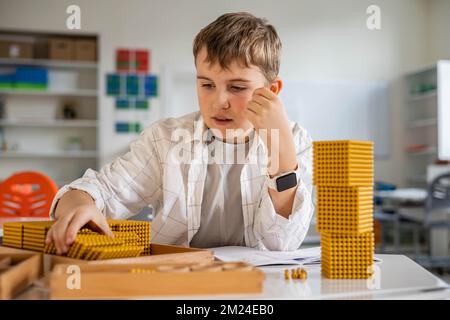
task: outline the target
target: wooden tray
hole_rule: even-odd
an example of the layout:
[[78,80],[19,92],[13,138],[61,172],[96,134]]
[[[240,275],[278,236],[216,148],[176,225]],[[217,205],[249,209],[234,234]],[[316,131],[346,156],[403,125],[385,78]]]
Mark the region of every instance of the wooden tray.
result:
[[[124,265],[120,264],[87,264],[79,265],[79,288],[68,288],[66,284],[74,279],[68,279],[75,275],[68,270],[72,266],[60,264],[55,267],[50,276],[50,299],[103,299],[132,298],[174,295],[193,295],[261,293],[265,276],[262,271],[243,262],[234,262],[236,268],[224,270],[216,270],[231,263],[227,262],[213,262],[206,264],[199,264],[195,263],[183,264],[178,263],[172,264],[157,264],[141,263]],[[188,270],[169,271],[166,269],[175,267]],[[162,268],[166,271],[159,271],[147,272],[153,268]],[[195,270],[196,265],[199,269]]]
[[11,299],[30,285],[41,276],[43,272],[42,265],[42,255],[35,253],[28,254],[24,253],[0,253],[0,261],[5,261],[2,259],[10,259],[11,265],[0,272],[0,299]]
[[[196,263],[210,262],[214,260],[214,256],[213,251],[210,250],[176,246],[151,243],[151,255],[138,257],[90,261],[86,260],[76,259],[56,255],[44,254],[43,262],[44,268],[44,272],[47,273],[57,264],[78,264],[76,265],[87,264],[97,265],[106,264],[119,264],[142,263]],[[0,246],[0,253],[30,253],[37,254],[37,252],[26,250]]]

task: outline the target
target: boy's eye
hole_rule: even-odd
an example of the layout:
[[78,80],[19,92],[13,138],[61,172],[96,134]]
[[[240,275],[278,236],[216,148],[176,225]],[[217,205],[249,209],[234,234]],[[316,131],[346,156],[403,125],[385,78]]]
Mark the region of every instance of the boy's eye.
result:
[[210,84],[205,83],[207,84],[202,84],[202,88],[203,87],[207,89],[214,87],[212,86],[214,85]]
[[232,91],[238,92],[242,91],[246,89],[245,87],[233,86],[231,88]]

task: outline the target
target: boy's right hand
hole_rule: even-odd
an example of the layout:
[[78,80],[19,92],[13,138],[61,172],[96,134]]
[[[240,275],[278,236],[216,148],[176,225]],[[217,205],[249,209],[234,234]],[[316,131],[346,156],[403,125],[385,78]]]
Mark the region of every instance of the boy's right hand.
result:
[[73,209],[58,218],[48,232],[46,239],[46,243],[49,244],[53,242],[56,247],[58,254],[63,254],[67,252],[70,246],[75,240],[77,232],[83,227],[86,226],[91,229],[109,236],[114,237],[114,236],[107,222],[106,218],[97,208],[94,203],[90,204],[86,204],[80,205]]

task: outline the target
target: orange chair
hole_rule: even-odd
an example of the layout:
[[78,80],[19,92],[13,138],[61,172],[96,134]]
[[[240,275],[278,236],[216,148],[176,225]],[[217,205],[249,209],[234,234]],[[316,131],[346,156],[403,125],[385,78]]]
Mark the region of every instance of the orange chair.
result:
[[27,171],[14,174],[5,180],[0,185],[0,218],[12,218],[13,221],[17,218],[49,218],[49,212],[52,201],[58,190],[56,183],[50,177],[38,172]]

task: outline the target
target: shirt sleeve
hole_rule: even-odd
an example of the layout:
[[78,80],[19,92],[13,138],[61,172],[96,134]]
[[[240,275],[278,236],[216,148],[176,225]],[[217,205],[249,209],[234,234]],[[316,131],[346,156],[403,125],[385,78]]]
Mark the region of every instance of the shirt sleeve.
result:
[[286,218],[278,214],[275,209],[268,190],[267,180],[262,190],[260,199],[255,216],[254,231],[259,240],[258,248],[262,250],[285,251],[289,251],[298,249],[306,236],[309,228],[314,209],[312,198],[312,140],[308,133],[295,124],[293,129],[298,165],[298,186],[296,191],[291,214]]
[[88,169],[82,177],[65,186],[60,189],[53,200],[50,211],[50,216],[54,219],[54,210],[60,198],[68,191],[74,189],[84,191],[93,198],[98,209],[109,218],[118,219],[125,219],[139,213],[145,206],[157,203],[162,194],[162,166],[156,145],[157,141],[153,132],[152,126],[142,132],[139,138],[131,144],[130,151],[101,168],[98,172],[92,169]]

